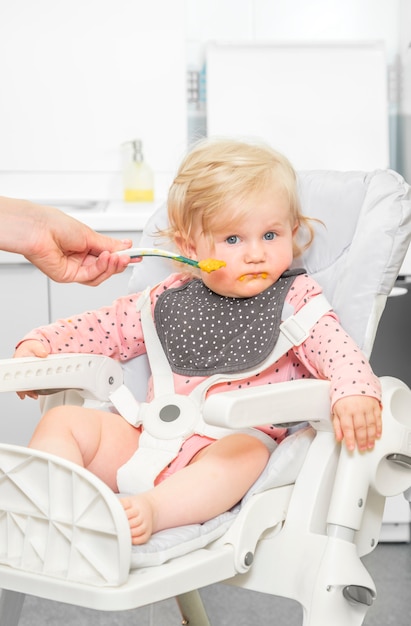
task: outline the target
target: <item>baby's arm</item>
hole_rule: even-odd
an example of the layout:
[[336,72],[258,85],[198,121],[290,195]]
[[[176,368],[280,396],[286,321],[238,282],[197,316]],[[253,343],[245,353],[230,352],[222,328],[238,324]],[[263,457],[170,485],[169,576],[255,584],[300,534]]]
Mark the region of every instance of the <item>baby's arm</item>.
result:
[[[335,313],[331,310],[315,324],[306,340],[294,352],[313,377],[331,380],[332,419],[337,441],[345,440],[348,450],[353,450],[356,444],[361,451],[373,448],[376,439],[380,438],[382,429],[381,418],[381,387],[378,379],[373,372],[367,359],[358,346],[341,326]],[[290,302],[297,312],[307,300],[321,292],[319,286],[307,276],[298,276],[294,283],[295,288],[291,293]]]
[[341,441],[344,439],[348,450],[353,451],[357,444],[359,451],[365,451],[373,448],[376,440],[381,437],[382,431],[381,407],[380,403],[376,398],[369,396],[361,396],[353,395],[338,399],[333,406],[332,413],[332,419],[337,441]]

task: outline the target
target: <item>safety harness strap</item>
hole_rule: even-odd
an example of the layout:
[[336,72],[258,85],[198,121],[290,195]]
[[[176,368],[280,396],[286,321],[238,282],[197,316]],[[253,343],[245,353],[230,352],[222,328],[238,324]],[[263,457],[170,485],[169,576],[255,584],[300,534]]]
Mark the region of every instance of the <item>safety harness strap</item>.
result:
[[[263,362],[251,370],[227,375],[219,374],[208,377],[187,396],[176,394],[174,388],[173,372],[164,352],[156,330],[151,310],[150,291],[148,288],[139,298],[136,309],[140,312],[143,332],[153,379],[154,399],[149,403],[138,403],[127,388],[123,386],[113,393],[110,399],[121,415],[134,426],[143,426],[137,451],[129,461],[119,469],[117,476],[118,487],[121,492],[137,493],[152,488],[156,477],[177,455],[184,440],[194,433],[218,438],[233,432],[230,430],[207,425],[202,417],[202,407],[208,390],[215,384],[236,380],[260,373],[276,362],[294,346],[301,345],[309,335],[310,330],[318,320],[332,308],[323,294],[313,298],[297,313],[288,317],[280,326],[280,335],[273,351]],[[264,436],[268,440],[269,436],[250,428],[241,431]]]

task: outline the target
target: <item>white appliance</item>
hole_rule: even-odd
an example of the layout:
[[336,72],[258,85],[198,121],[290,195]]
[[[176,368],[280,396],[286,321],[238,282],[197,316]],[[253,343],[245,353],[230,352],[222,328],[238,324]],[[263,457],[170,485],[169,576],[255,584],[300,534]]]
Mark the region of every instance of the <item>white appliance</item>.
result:
[[387,68],[384,43],[359,43],[335,44],[317,43],[263,44],[258,43],[246,44],[212,43],[207,47],[207,121],[208,135],[238,136],[247,138],[256,137],[264,140],[287,155],[297,170],[312,169],[367,170],[387,167],[389,163],[389,135],[387,89]]

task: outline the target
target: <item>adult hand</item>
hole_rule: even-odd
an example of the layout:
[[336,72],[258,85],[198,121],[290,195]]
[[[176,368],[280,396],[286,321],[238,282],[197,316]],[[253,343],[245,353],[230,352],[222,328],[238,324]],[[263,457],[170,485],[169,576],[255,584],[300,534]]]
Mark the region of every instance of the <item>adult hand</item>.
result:
[[129,248],[132,244],[131,240],[120,241],[98,233],[79,221],[55,208],[7,198],[0,198],[0,248],[7,251],[20,253],[56,282],[78,282],[89,285],[97,285],[112,275],[123,271],[130,262],[128,255],[116,255],[116,251]]

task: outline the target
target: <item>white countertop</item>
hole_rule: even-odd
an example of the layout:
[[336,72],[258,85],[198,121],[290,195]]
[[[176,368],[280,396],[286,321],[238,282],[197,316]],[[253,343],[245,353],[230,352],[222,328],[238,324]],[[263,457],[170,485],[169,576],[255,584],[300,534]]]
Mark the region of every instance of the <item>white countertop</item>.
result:
[[[54,203],[53,205],[68,213],[91,227],[95,230],[102,232],[127,231],[142,231],[147,221],[155,211],[162,203],[161,201],[149,203],[130,203],[119,201],[103,202],[92,203],[82,202],[64,203]],[[86,208],[81,208],[82,204]]]
[[[158,207],[162,205],[164,201],[156,201],[152,203],[128,203],[119,201],[99,202],[77,201],[60,201],[50,202],[46,202],[60,209],[96,230],[100,232],[130,232],[130,238],[133,238],[132,233],[141,232],[148,220]],[[0,264],[13,263],[27,263],[26,259],[20,255],[8,252],[0,251]]]

